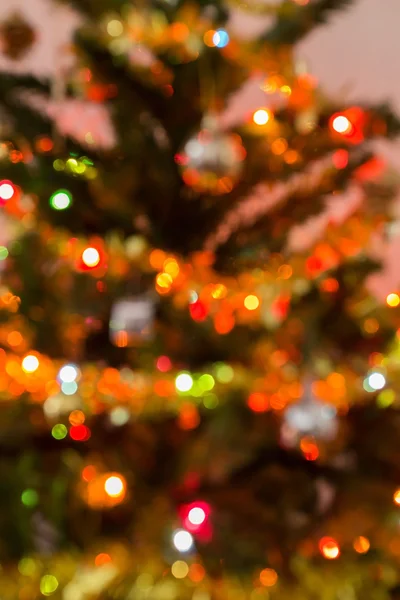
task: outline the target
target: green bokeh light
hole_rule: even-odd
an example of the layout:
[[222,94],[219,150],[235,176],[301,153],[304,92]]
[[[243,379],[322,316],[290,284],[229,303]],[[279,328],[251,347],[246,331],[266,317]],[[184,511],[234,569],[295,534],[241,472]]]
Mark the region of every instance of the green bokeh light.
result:
[[57,579],[55,576],[51,575],[45,575],[41,578],[40,585],[40,591],[43,595],[48,596],[54,593],[57,589],[59,584]]
[[39,499],[38,494],[34,489],[27,489],[22,492],[21,496],[21,500],[24,505],[28,507],[33,507],[37,505]]
[[64,189],[60,189],[53,193],[50,199],[50,204],[53,209],[58,210],[63,210],[68,209],[72,202],[72,197],[69,191]]
[[0,261],[1,261],[5,260],[8,256],[9,254],[8,249],[4,246],[0,246]]
[[67,435],[68,431],[66,426],[63,424],[56,424],[52,429],[52,435],[55,439],[60,440],[64,439]]

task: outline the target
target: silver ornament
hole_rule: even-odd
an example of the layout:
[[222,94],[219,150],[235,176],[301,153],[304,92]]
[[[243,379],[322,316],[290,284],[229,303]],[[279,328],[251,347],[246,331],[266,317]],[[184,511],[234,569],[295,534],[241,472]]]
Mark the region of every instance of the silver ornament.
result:
[[240,177],[246,152],[239,135],[222,131],[213,117],[207,117],[203,122],[201,130],[189,139],[184,145],[182,150],[176,157],[176,161],[180,166],[182,177],[186,185],[201,193],[210,193],[214,195],[220,195],[230,192],[237,183]]

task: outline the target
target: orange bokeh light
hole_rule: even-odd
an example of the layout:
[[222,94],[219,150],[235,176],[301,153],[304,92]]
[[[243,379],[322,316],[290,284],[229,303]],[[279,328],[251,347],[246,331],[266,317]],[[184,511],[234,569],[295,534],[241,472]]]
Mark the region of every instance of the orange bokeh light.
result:
[[319,543],[319,548],[321,553],[326,559],[330,560],[334,560],[340,556],[340,549],[338,544],[334,538],[328,537],[322,537]]

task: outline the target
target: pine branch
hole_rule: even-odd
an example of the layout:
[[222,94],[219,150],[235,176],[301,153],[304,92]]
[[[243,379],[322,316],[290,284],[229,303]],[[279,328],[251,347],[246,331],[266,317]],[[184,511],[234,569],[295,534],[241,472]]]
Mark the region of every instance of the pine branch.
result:
[[272,45],[289,44],[295,44],[316,27],[327,22],[332,13],[346,8],[353,4],[354,0],[317,0],[305,6],[297,6],[290,0],[286,0],[283,4],[280,11],[280,15],[272,28],[263,36],[263,40]]

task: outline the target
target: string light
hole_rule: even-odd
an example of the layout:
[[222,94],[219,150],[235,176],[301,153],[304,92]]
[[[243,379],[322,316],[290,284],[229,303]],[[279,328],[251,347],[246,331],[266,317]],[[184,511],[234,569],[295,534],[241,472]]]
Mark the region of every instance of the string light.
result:
[[264,109],[258,109],[253,115],[253,120],[255,124],[259,125],[263,125],[267,124],[270,119],[270,114],[268,110]]
[[357,553],[361,554],[365,554],[369,551],[370,547],[370,543],[368,539],[367,538],[363,536],[359,536],[354,540],[353,545],[354,548]]
[[98,250],[96,248],[92,247],[88,247],[83,251],[82,256],[82,260],[85,266],[89,268],[93,268],[99,265],[100,261],[100,254]]
[[38,358],[34,355],[27,355],[23,360],[21,365],[24,372],[28,374],[34,373],[39,367],[39,362]]
[[15,192],[15,188],[11,181],[6,180],[2,180],[1,182],[0,180],[0,204],[3,204],[9,200],[14,196]]
[[351,132],[353,128],[352,124],[351,123],[347,117],[343,115],[338,115],[333,118],[332,123],[332,127],[335,132],[342,134],[347,134]]
[[117,475],[112,475],[107,478],[104,484],[105,493],[112,498],[119,498],[124,495],[125,491],[125,485],[123,480],[121,476]]
[[186,392],[190,390],[193,386],[193,379],[190,374],[186,373],[180,373],[176,378],[175,382],[175,386],[178,391],[182,392]]
[[67,209],[71,205],[72,201],[72,197],[70,193],[66,190],[59,190],[54,192],[50,198],[50,204],[52,208],[59,211]]
[[228,33],[223,29],[218,29],[213,35],[213,42],[215,46],[219,48],[223,48],[227,46],[230,40]]
[[330,537],[323,537],[319,543],[319,548],[321,553],[325,558],[329,560],[333,560],[339,557],[340,553],[340,549],[335,539]]
[[391,293],[387,296],[386,301],[388,306],[393,307],[397,307],[400,303],[400,298],[398,294],[396,293]]
[[70,383],[75,382],[75,381],[78,377],[79,373],[78,369],[75,365],[71,364],[67,364],[61,368],[58,374],[58,377],[61,382],[66,383]]
[[173,537],[173,544],[179,552],[187,552],[192,548],[193,544],[193,536],[187,531],[183,529],[179,529],[174,532]]
[[244,305],[246,309],[250,311],[255,310],[259,307],[260,302],[257,296],[253,295],[247,295],[244,301]]

